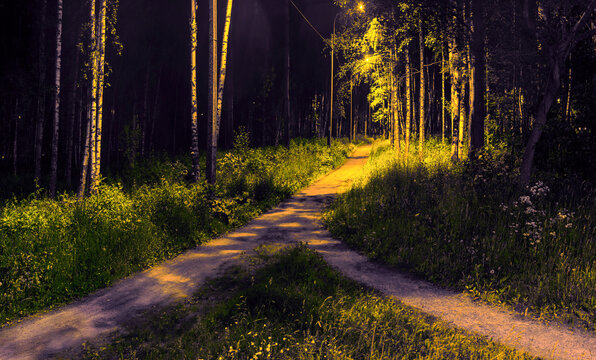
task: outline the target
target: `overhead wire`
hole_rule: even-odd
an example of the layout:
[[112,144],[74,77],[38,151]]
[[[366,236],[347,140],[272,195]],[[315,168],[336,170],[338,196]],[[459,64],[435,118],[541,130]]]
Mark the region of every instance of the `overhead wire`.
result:
[[320,33],[308,19],[292,0],[289,0],[290,2],[298,12],[304,19],[308,24],[316,33],[323,41],[327,43],[329,41],[323,37]]

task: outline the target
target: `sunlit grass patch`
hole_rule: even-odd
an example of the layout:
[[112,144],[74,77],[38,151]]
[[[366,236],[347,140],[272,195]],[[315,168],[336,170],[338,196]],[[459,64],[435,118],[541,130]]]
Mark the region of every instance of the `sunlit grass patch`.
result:
[[169,359],[185,358],[202,359],[460,359],[531,359],[526,355],[497,344],[485,338],[458,330],[419,311],[364,288],[333,271],[317,254],[302,245],[265,258],[265,265],[254,272],[235,269],[234,274],[213,281],[188,302],[150,315],[129,329],[127,336],[116,338],[110,345],[100,348],[85,348],[86,358]]
[[425,157],[421,164],[416,155],[411,157],[406,165],[385,142],[377,144],[365,175],[350,191],[339,197],[324,216],[326,224],[334,234],[374,259],[421,275],[434,282],[468,292],[490,302],[512,306],[521,312],[547,319],[558,319],[594,330],[596,326],[596,234],[594,223],[594,206],[596,194],[590,186],[541,181],[522,191],[515,187],[516,174],[506,159],[507,153],[503,150],[485,153],[478,162],[453,164],[449,161],[449,148],[432,140],[425,147]]
[[329,149],[324,140],[292,140],[291,148],[277,147],[253,149],[240,145],[220,158],[219,183],[213,187],[202,182],[194,184],[183,181],[188,171],[183,162],[155,159],[163,163],[131,169],[124,173],[131,174],[140,171],[126,187],[108,180],[97,191],[80,202],[74,194],[65,194],[54,200],[46,198],[41,190],[24,199],[9,201],[0,211],[0,325],[11,320],[64,303],[112,283],[118,279],[172,257],[215,236],[245,223],[343,162],[354,147],[336,140]]

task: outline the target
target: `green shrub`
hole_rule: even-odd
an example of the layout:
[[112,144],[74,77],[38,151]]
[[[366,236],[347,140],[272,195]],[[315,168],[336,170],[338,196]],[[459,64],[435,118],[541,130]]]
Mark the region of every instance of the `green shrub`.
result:
[[[97,192],[80,201],[73,195],[62,195],[57,201],[45,198],[41,189],[26,199],[9,201],[0,211],[0,324],[37,311],[58,305],[110,284],[115,280],[174,256],[187,248],[199,245],[206,240],[245,223],[276,203],[308,184],[341,162],[350,151],[350,146],[335,141],[330,150],[323,141],[311,140],[295,140],[289,149],[283,148],[248,149],[245,135],[240,134],[237,148],[232,152],[221,154],[218,165],[219,183],[213,187],[204,183],[190,184],[185,181],[188,165],[178,161],[168,163],[165,159],[139,160],[144,165],[129,169],[128,185],[124,186],[110,179],[100,186]],[[333,160],[321,165],[325,157]]]
[[395,153],[385,144],[377,145],[367,166],[368,174],[352,189],[338,199],[324,216],[328,229],[352,246],[381,261],[414,272],[442,285],[454,287],[495,303],[504,303],[545,318],[560,318],[594,329],[596,322],[596,234],[594,223],[594,207],[596,192],[583,186],[567,187],[568,193],[554,192],[543,182],[537,182],[524,191],[517,190],[515,173],[506,150],[485,154],[478,162],[454,164],[447,161],[449,149],[431,141],[425,148],[425,158],[422,164],[411,158],[409,167],[396,160]]

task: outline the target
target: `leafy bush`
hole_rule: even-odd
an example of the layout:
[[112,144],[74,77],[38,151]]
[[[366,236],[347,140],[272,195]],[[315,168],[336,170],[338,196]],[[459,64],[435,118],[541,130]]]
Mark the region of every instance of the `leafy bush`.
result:
[[315,140],[299,140],[293,142],[290,149],[282,148],[251,149],[244,145],[220,158],[218,171],[220,182],[214,187],[202,183],[190,184],[184,181],[187,165],[177,161],[168,164],[164,159],[157,160],[151,165],[136,167],[127,187],[108,180],[92,195],[80,202],[74,195],[63,195],[57,200],[46,199],[41,189],[26,199],[11,201],[0,209],[0,323],[60,304],[110,284],[115,280],[174,256],[184,250],[246,222],[340,163],[350,151],[350,146],[336,141],[329,150],[324,142]]

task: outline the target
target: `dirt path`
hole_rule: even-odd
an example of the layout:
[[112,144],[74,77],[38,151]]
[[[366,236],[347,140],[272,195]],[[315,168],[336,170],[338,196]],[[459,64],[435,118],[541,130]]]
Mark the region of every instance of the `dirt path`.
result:
[[162,306],[191,295],[207,279],[218,275],[222,269],[238,261],[238,256],[264,243],[278,243],[287,244],[301,241],[320,252],[328,262],[347,276],[450,322],[459,327],[485,335],[503,343],[545,358],[568,359],[596,359],[596,338],[592,335],[559,327],[547,326],[521,318],[515,314],[472,302],[464,296],[436,288],[428,283],[414,280],[370,262],[362,256],[350,250],[321,227],[319,219],[322,206],[338,192],[345,190],[353,179],[359,175],[370,150],[370,146],[359,147],[346,164],[274,209],[252,221],[244,227],[195,249],[188,251],[176,258],[161,265],[134,275],[69,306],[0,330],[0,359],[44,359],[70,348],[79,346],[84,342],[105,336],[151,307]]

